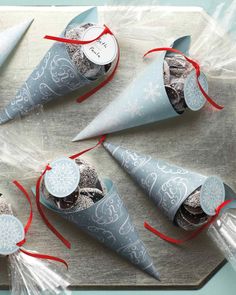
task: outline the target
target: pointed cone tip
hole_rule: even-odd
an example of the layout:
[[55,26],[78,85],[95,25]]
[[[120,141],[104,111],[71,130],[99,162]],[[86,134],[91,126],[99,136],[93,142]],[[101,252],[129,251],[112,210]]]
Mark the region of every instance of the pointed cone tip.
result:
[[155,266],[152,264],[151,266],[146,269],[143,270],[146,272],[151,276],[157,280],[160,281],[160,275]]

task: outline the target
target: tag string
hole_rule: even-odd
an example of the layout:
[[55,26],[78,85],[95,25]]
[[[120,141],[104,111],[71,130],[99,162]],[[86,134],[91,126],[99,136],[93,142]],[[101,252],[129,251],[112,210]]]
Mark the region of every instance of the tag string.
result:
[[[105,25],[104,26],[104,30],[95,38],[91,40],[77,40],[59,37],[51,36],[47,35],[43,37],[46,39],[51,40],[59,42],[72,44],[79,45],[84,45],[89,44],[96,41],[106,34],[110,34],[110,35],[114,36],[110,29]],[[85,100],[94,94],[107,84],[112,80],[117,70],[120,59],[120,51],[118,43],[117,42],[118,49],[117,60],[113,70],[110,75],[106,76],[108,77],[100,83],[95,87],[78,98],[77,101],[79,103],[83,102]]]
[[197,236],[203,231],[207,228],[216,220],[220,213],[222,209],[230,203],[236,200],[226,200],[217,207],[215,211],[215,215],[211,217],[209,221],[182,239],[176,239],[162,233],[150,225],[145,221],[144,223],[144,227],[151,232],[163,240],[164,240],[167,242],[178,245],[182,244],[190,240],[191,240]]
[[199,78],[201,73],[200,70],[200,66],[197,62],[192,59],[188,57],[182,52],[176,49],[169,47],[163,47],[159,48],[156,48],[152,49],[145,53],[143,57],[145,57],[151,53],[156,52],[164,51],[168,51],[182,55],[188,62],[192,64],[195,69],[196,73],[196,78],[198,86],[201,92],[208,102],[214,107],[219,110],[221,110],[225,107],[216,103],[205,91],[201,85]]
[[[50,222],[46,216],[43,210],[42,206],[40,202],[40,191],[42,179],[46,172],[52,169],[48,164],[38,179],[36,185],[36,202],[38,210],[43,220],[47,226],[61,241],[69,250],[71,247],[71,245],[69,241],[62,236],[59,232]],[[74,160],[80,156],[94,149],[100,145],[105,141],[106,137],[106,135],[103,135],[100,139],[97,144],[93,146],[69,157],[70,159]]]
[[50,260],[58,262],[63,263],[66,267],[68,270],[68,265],[66,261],[58,257],[48,255],[39,253],[31,252],[22,248],[21,248],[26,242],[26,235],[32,223],[33,217],[32,203],[29,195],[25,188],[21,185],[18,181],[14,180],[13,183],[23,194],[26,198],[30,205],[30,213],[26,224],[24,227],[25,236],[23,240],[16,244],[18,245],[20,251],[25,254],[32,257],[42,259]]

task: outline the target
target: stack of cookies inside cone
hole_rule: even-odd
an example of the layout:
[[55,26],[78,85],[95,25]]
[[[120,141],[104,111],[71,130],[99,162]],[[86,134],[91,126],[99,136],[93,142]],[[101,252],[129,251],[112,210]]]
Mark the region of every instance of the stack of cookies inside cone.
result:
[[190,231],[195,229],[203,225],[203,224],[207,223],[210,217],[205,213],[201,207],[200,202],[200,188],[196,190],[183,202],[175,217],[175,222],[177,225],[185,230]]
[[166,56],[164,60],[163,66],[164,76],[164,83],[167,94],[173,107],[177,113],[183,113],[187,106],[185,102],[184,95],[184,86],[185,80],[190,72],[193,70],[193,66],[181,55],[176,54],[172,56]]
[[105,189],[102,184],[97,174],[96,169],[83,159],[80,158],[75,160],[75,162],[78,166],[80,173],[80,177],[79,184],[73,192],[67,196],[63,197],[57,197],[48,192],[44,180],[42,183],[42,191],[43,195],[47,198],[47,200],[55,206],[60,210],[73,210],[80,211],[86,209],[90,207],[95,203],[99,201],[104,197],[105,193]]
[[[111,67],[112,63],[111,63],[104,65],[99,65],[94,63],[87,58],[83,52],[83,45],[69,44],[67,44],[67,49],[70,57],[74,63],[78,71],[79,72],[88,79],[91,80],[95,80],[104,75]],[[77,26],[70,28],[67,29],[65,33],[65,38],[75,40],[81,40],[83,37],[84,32],[90,27],[95,26],[95,25],[91,23],[87,23],[81,26]]]

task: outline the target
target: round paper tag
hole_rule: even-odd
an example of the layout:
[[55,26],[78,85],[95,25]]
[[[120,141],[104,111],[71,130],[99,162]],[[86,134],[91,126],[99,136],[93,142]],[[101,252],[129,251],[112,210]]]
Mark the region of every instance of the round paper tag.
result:
[[[82,49],[86,57],[92,62],[98,65],[105,65],[110,63],[116,58],[118,50],[118,47],[117,42],[114,36],[110,34],[106,34],[102,36],[102,37],[95,41],[91,43],[82,46]],[[100,26],[92,26],[85,30],[85,31],[82,37],[82,40],[92,40],[94,39],[102,33],[104,29],[104,27]]]
[[218,206],[225,200],[225,188],[223,183],[221,179],[216,176],[212,176],[207,178],[205,182],[203,184],[200,193],[200,204],[203,210],[206,214],[211,216],[215,215],[215,211]]
[[0,216],[0,255],[8,255],[12,254],[18,250],[19,248],[16,244],[23,240],[24,238],[24,228],[22,224],[17,218],[12,215],[8,215],[4,214]]
[[80,173],[79,168],[75,161],[70,159],[71,158],[64,157],[59,159],[58,159],[51,163],[50,166],[52,169],[46,172],[44,180],[45,182],[45,186],[49,193],[54,196],[60,198],[66,197],[76,190],[80,180]]
[[[200,110],[204,105],[206,101],[206,100],[199,88],[198,83],[197,85],[196,73],[194,69],[188,76],[185,82],[184,87],[184,95],[185,101],[189,109],[196,111]],[[207,80],[205,74],[201,72],[199,79],[199,81],[202,87],[207,94],[208,91],[208,85]]]

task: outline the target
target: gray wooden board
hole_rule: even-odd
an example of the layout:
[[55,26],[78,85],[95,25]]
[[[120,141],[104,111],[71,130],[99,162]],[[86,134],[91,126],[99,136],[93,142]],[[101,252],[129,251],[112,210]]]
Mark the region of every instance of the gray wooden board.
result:
[[[60,256],[68,261],[70,267],[69,271],[73,288],[145,288],[193,289],[201,287],[224,262],[223,257],[205,234],[182,246],[173,246],[157,238],[143,228],[143,220],[148,221],[162,231],[176,237],[184,234],[181,230],[174,227],[153,205],[144,194],[121,169],[102,147],[85,155],[88,160],[96,166],[101,176],[108,176],[114,180],[138,230],[161,274],[161,282],[156,281],[80,231],[74,226],[52,213],[47,211],[49,218],[61,233],[72,242],[72,250],[68,251],[61,243],[46,227],[41,220],[34,205],[34,221],[28,237],[27,248],[41,252]],[[78,93],[66,97],[57,102],[53,102],[44,107],[44,111],[35,112],[21,120],[17,120],[1,127],[1,134],[7,131],[20,133],[21,145],[26,139],[34,143],[37,149],[43,149],[45,158],[52,159],[62,155],[70,155],[94,144],[96,140],[73,143],[69,141],[83,128],[120,92],[143,66],[141,56],[148,48],[161,46],[160,32],[167,34],[164,38],[189,34],[190,26],[193,40],[211,19],[200,9],[176,9],[176,19],[170,18],[167,10],[155,8],[144,14],[153,28],[148,39],[148,32],[138,34],[139,30],[133,29],[134,38],[128,38],[132,32],[119,30],[118,21],[113,22],[113,30],[117,30],[121,49],[121,59],[120,66],[114,81],[82,104],[74,103]],[[189,168],[209,175],[214,174],[220,175],[226,182],[235,188],[236,160],[235,130],[236,108],[232,80],[213,80],[209,79],[210,96],[219,98],[226,107],[222,112],[214,111],[207,106],[200,112],[196,113],[189,112],[178,118],[118,133],[108,137],[114,142],[153,156],[163,158]],[[36,19],[24,38],[1,72],[0,78],[1,108],[13,97],[17,90],[50,46],[52,42],[41,39],[46,34],[59,35],[67,21],[86,8],[60,8],[16,8],[0,10],[0,29],[5,28],[31,15]],[[9,193],[9,178],[19,170],[2,163],[1,175],[8,176],[1,183],[1,193],[5,191],[19,218],[25,222],[29,212],[24,199],[19,197],[19,193],[15,190]],[[8,287],[7,265],[1,258],[0,271],[0,288]],[[35,179],[29,178],[23,182],[28,188],[35,183]],[[104,19],[113,10],[105,8]],[[141,41],[134,37],[140,34]],[[35,151],[35,157],[41,157]],[[5,138],[9,143],[12,138]],[[18,178],[23,179],[22,172]]]

